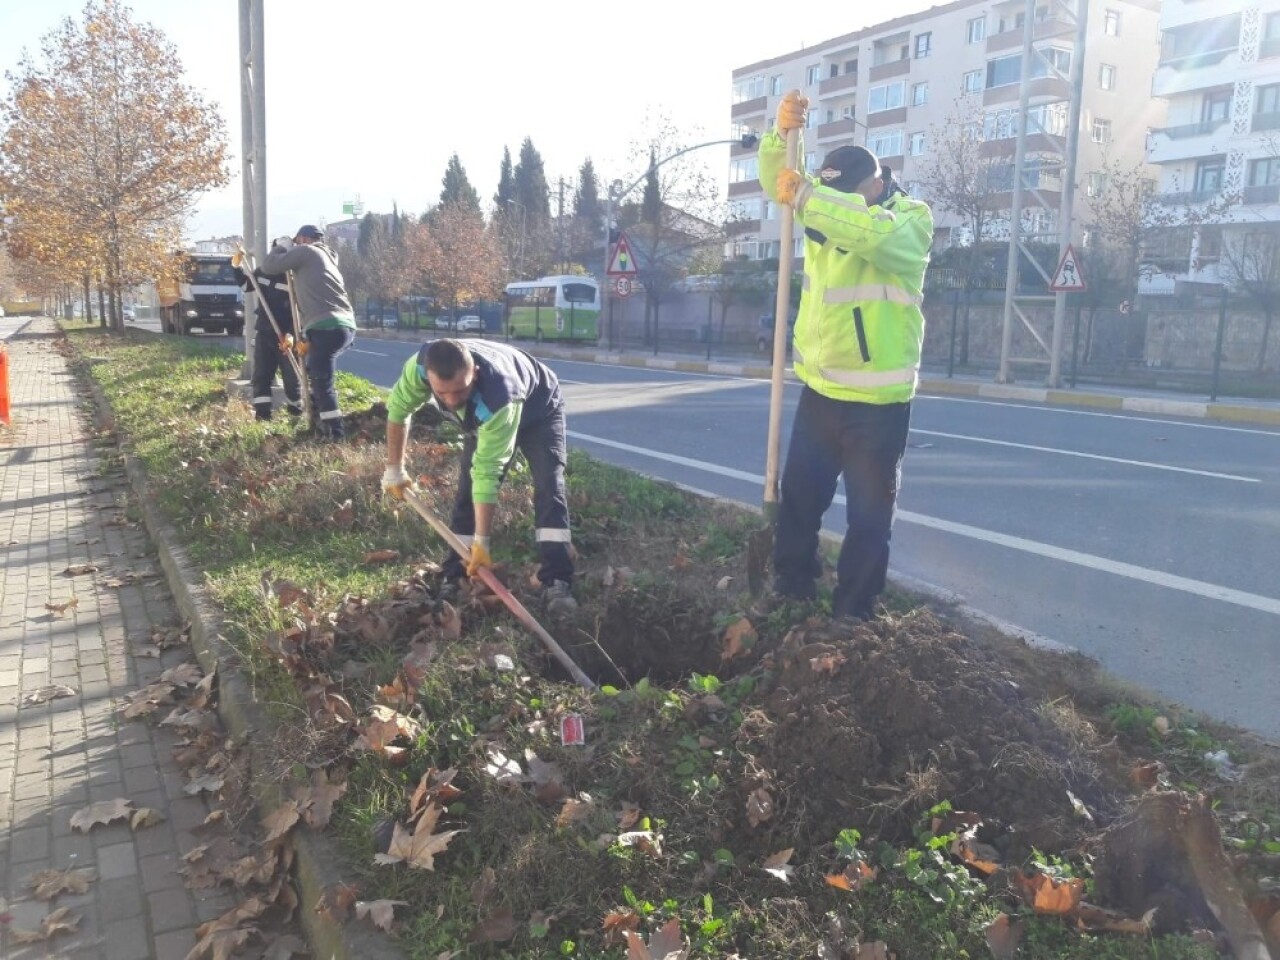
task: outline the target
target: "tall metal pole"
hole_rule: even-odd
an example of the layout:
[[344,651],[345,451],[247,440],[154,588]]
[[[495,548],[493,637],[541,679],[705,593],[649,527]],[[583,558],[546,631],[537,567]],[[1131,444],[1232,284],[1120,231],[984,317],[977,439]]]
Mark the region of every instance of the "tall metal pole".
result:
[[[1065,153],[1062,174],[1063,181],[1059,214],[1060,240],[1059,261],[1064,254],[1073,237],[1073,215],[1083,94],[1084,65],[1087,37],[1089,0],[1076,0],[1077,31],[1071,66],[1071,95]],[[1061,385],[1061,358],[1067,308],[1068,293],[1058,293],[1055,300],[1052,333],[1052,343],[1048,386],[1057,388]]]
[[[261,262],[267,251],[267,220],[265,138],[265,87],[264,56],[265,38],[263,0],[239,0],[241,117],[242,143],[242,215],[244,244],[254,255],[256,262]],[[252,376],[255,334],[255,295],[248,294],[244,303],[244,377]]]

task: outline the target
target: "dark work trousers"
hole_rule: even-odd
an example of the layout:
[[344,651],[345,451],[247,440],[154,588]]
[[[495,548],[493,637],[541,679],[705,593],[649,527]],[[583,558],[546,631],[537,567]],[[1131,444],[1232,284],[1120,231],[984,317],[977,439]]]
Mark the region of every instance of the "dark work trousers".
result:
[[[574,571],[570,550],[570,523],[564,472],[567,452],[564,414],[561,406],[551,416],[520,426],[517,438],[517,448],[527,459],[534,487],[536,537],[540,560],[538,580],[545,586],[557,580],[572,584]],[[476,446],[476,437],[467,435],[464,442],[455,503],[449,526],[469,547],[475,530],[475,518],[472,494],[471,468]],[[445,579],[456,579],[464,575],[464,567],[458,554],[451,550],[442,568]]]
[[338,357],[350,347],[354,341],[355,331],[346,327],[333,328],[307,331],[306,338],[309,345],[306,357],[306,368],[314,414],[318,417],[321,436],[340,440],[345,434],[335,383]]
[[831,504],[841,475],[845,481],[847,527],[837,563],[837,584],[832,601],[832,615],[868,618],[885,584],[892,524],[909,426],[910,403],[879,405],[829,399],[805,386],[798,405],[782,478],[774,552],[775,590],[783,596],[812,600],[821,570],[818,548],[823,515]]
[[297,416],[302,412],[301,388],[298,377],[292,365],[281,350],[275,332],[269,329],[264,331],[260,326],[255,332],[252,387],[255,415],[258,420],[271,420],[273,410],[272,385],[278,369],[282,379],[287,403],[286,408],[290,414]]

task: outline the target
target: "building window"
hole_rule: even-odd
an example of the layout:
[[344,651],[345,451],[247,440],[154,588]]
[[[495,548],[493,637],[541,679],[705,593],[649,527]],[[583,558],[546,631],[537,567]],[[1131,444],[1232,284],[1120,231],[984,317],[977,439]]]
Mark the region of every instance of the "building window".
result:
[[734,103],[739,103],[765,96],[765,76],[757,75],[739,80],[734,85]]
[[839,64],[834,62],[829,65],[829,77],[834,78],[839,76]]
[[1249,168],[1249,186],[1265,186],[1280,184],[1280,158],[1269,157],[1252,161]]
[[1053,71],[1065,77],[1069,76],[1071,67],[1071,51],[1057,47],[1051,47],[1038,51],[1039,57],[1032,60],[1032,76],[1046,76],[1048,71]]
[[908,195],[912,198],[918,200],[923,200],[925,193],[924,185],[920,182],[912,181],[906,184],[905,188]]
[[1117,10],[1109,9],[1105,11],[1104,20],[1104,31],[1106,35],[1116,37],[1120,36],[1121,26],[1121,13]]
[[820,82],[821,76],[821,64],[815,64],[806,67],[806,85],[812,86]]
[[981,70],[967,71],[963,77],[963,92],[967,94],[979,92],[983,89],[983,76]]
[[879,157],[901,156],[903,152],[903,131],[897,131],[869,134],[866,147]]
[[1106,119],[1094,119],[1092,126],[1092,141],[1099,144],[1106,144],[1111,142],[1112,128],[1111,121]]
[[987,88],[991,88],[1019,83],[1021,78],[1021,54],[1016,54],[1011,56],[1002,57],[988,62],[986,84]]
[[923,132],[912,132],[909,138],[909,156],[916,157],[923,155],[925,151],[925,142],[926,134]]
[[818,157],[816,151],[810,151],[805,153],[804,162],[804,169],[810,171],[818,169]]
[[980,42],[985,39],[985,17],[978,17],[967,21],[967,43],[972,44]]
[[982,139],[986,141],[993,141],[1009,139],[1017,136],[1019,128],[1018,120],[1019,112],[1015,109],[1006,109],[987,115],[984,119]]
[[757,157],[744,157],[730,161],[730,182],[734,183],[755,180],[759,178]]
[[916,59],[920,59],[928,57],[931,51],[931,32],[926,32],[915,35],[915,55]]
[[808,110],[806,116],[806,129],[813,129],[819,125],[820,115],[818,110]]
[[1090,172],[1087,176],[1087,184],[1086,188],[1087,196],[1094,198],[1100,197],[1104,192],[1106,188],[1107,177],[1105,173],[1099,172]]
[[921,82],[913,85],[912,90],[912,106],[921,106],[926,104],[928,100],[928,82]]
[[871,88],[869,95],[868,113],[872,113],[902,107],[905,99],[906,85],[905,80]]
[[1116,82],[1116,69],[1114,65],[1105,64],[1100,64],[1099,71],[1099,86],[1102,90],[1109,91],[1114,91]]
[[[1257,87],[1255,92],[1254,115],[1252,125],[1253,131],[1280,129],[1280,84],[1270,84]],[[1225,111],[1222,119],[1226,120]]]
[[843,70],[844,74],[848,75],[857,73],[859,63],[858,59],[853,59],[845,61]]
[[1221,158],[1212,158],[1207,160],[1202,160],[1197,163],[1193,188],[1196,193],[1216,193],[1221,190],[1223,177],[1225,170],[1225,161]]
[[774,96],[781,96],[783,93],[783,79],[782,75],[774,75],[770,81],[770,93]]

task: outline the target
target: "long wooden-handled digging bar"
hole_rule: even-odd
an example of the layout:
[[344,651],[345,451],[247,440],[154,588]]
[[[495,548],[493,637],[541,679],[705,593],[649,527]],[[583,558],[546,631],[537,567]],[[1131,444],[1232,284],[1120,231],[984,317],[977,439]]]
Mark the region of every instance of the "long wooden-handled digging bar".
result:
[[[783,204],[775,310],[771,384],[763,510],[765,526],[751,535],[748,541],[747,558],[748,587],[752,596],[759,596],[765,588],[766,571],[773,544],[780,497],[780,456],[783,392],[790,307],[790,290],[794,248],[794,213],[791,204]],[[791,129],[786,134],[786,168],[795,171],[798,159],[799,130]]]
[[[597,686],[488,567],[481,566],[476,574],[502,601],[522,624],[539,639],[547,650],[578,684],[588,690],[596,690]],[[470,558],[470,550],[448,526],[431,512],[412,489],[405,489],[404,499],[467,564]]]
[[[298,349],[305,352],[307,348],[302,336],[302,326],[295,288],[293,271],[288,271],[287,276],[287,282],[290,300],[293,328],[293,335]],[[306,418],[310,426],[316,425],[313,419],[315,413],[310,400],[311,396],[308,376],[306,372],[306,366],[303,362],[300,367],[301,371],[300,382],[306,404]]]
[[[255,266],[249,253],[242,246],[237,249],[242,259],[250,268],[245,272],[275,332],[280,349],[293,369],[301,390],[304,416],[309,422],[310,416],[310,401],[309,392],[306,388],[305,369],[294,349],[299,342],[291,336],[286,337],[268,301],[263,294],[254,274]],[[289,294],[292,301],[292,288]]]

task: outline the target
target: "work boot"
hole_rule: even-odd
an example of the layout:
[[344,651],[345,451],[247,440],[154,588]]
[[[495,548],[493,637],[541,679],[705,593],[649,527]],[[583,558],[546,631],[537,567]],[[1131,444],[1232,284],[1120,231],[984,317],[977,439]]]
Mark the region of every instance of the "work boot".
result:
[[256,421],[271,421],[273,412],[271,403],[256,403],[253,406]]
[[573,615],[578,610],[578,604],[572,593],[571,586],[567,581],[555,580],[543,589],[543,598],[548,614],[554,618],[565,618]]
[[461,579],[447,579],[442,579],[437,590],[437,599],[443,602],[447,602],[456,607],[461,593]]
[[286,403],[285,409],[288,415],[296,420],[302,416],[303,408],[301,402],[293,402],[291,401]]

